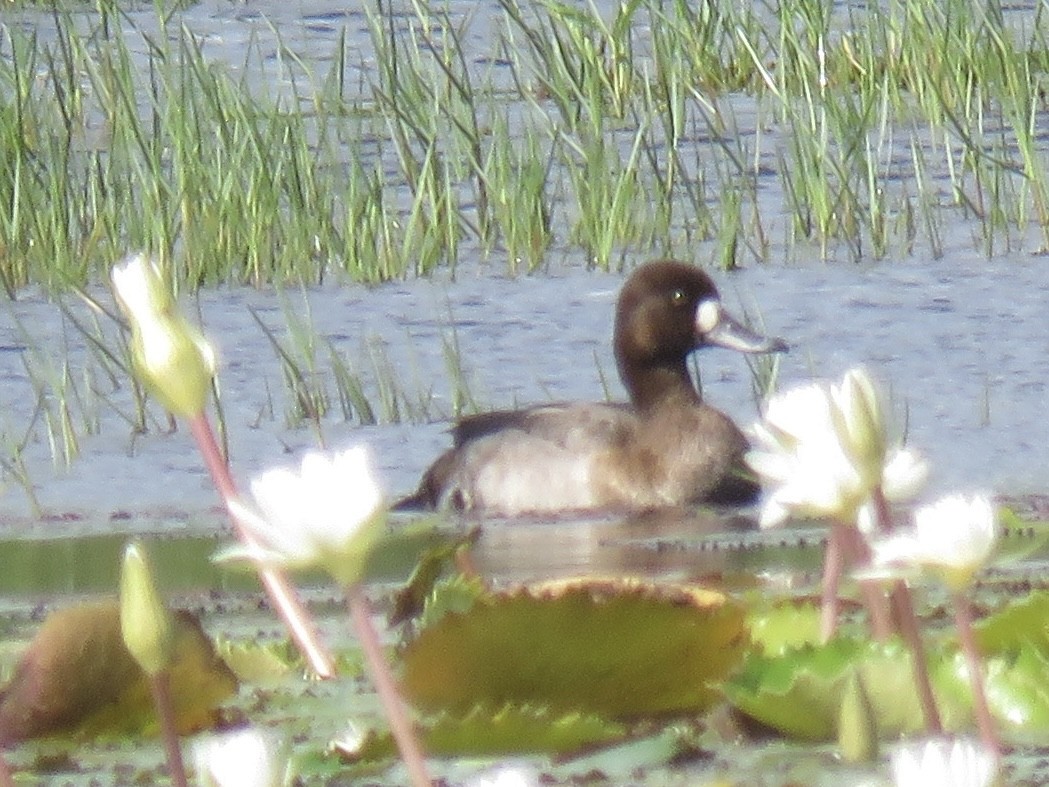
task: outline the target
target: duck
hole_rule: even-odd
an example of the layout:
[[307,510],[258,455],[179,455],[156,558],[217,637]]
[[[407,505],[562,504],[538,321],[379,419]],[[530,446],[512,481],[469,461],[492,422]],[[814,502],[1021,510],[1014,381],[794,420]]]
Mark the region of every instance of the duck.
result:
[[746,327],[725,308],[713,280],[695,265],[662,258],[638,266],[622,286],[615,309],[613,347],[618,373],[628,395],[629,402],[567,402],[479,413],[461,418],[452,428],[452,445],[426,469],[415,492],[394,503],[394,510],[439,509],[506,517],[611,511],[637,512],[702,504],[741,505],[755,501],[761,488],[743,460],[750,442],[731,418],[703,400],[688,371],[688,358],[694,351],[715,346],[746,353],[779,353],[789,348],[783,339],[764,336]]

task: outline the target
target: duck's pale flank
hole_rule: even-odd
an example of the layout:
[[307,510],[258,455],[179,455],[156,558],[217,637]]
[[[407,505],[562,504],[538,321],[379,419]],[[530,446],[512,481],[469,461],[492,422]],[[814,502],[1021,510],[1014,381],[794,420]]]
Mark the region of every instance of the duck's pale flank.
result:
[[630,398],[630,403],[565,403],[483,413],[461,419],[453,429],[453,445],[427,469],[416,492],[398,502],[395,508],[450,508],[506,516],[592,510],[638,510],[703,503],[738,504],[751,502],[761,490],[742,460],[749,442],[727,415],[703,402],[689,375],[686,358],[694,350],[715,345],[751,354],[786,351],[783,340],[761,336],[744,327],[724,309],[712,280],[695,266],[671,260],[657,260],[642,265],[629,277],[618,298],[613,339],[617,368]]

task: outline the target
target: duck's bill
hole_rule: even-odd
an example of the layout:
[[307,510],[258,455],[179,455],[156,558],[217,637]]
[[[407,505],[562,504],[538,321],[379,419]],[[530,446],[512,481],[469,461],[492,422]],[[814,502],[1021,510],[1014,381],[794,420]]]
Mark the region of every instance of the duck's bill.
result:
[[786,352],[790,346],[783,340],[777,337],[768,337],[758,333],[745,326],[730,314],[716,301],[704,301],[697,310],[696,326],[702,344],[718,346],[744,353],[763,353]]

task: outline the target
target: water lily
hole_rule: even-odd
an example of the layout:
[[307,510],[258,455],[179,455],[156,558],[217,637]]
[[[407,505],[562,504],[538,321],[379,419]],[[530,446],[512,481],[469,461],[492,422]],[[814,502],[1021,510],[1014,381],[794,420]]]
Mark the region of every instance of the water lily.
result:
[[229,511],[250,536],[242,545],[225,550],[218,559],[247,558],[259,563],[295,567],[321,566],[345,589],[351,620],[411,782],[414,787],[429,787],[431,783],[425,764],[425,756],[386,660],[362,583],[366,560],[381,532],[384,508],[382,496],[371,467],[366,447],[356,446],[335,454],[307,452],[298,469],[280,467],[269,470],[252,479],[251,490],[259,512],[234,498],[226,500]]
[[356,446],[338,453],[308,452],[297,469],[281,467],[268,470],[251,480],[252,495],[259,509],[258,513],[238,501],[228,501],[233,515],[262,542],[262,549],[235,547],[225,555],[297,567],[322,566],[343,587],[359,582],[367,556],[381,532],[383,501],[381,491],[372,471],[366,447]]
[[[845,568],[868,560],[868,547],[860,534],[889,528],[887,501],[913,495],[926,479],[925,463],[909,449],[890,445],[880,393],[868,372],[860,367],[849,370],[838,384],[811,383],[775,396],[768,403],[763,421],[751,429],[756,447],[747,453],[746,460],[762,479],[766,489],[759,525],[764,528],[780,525],[793,516],[828,520],[830,527],[824,557],[821,608],[821,639],[826,643],[835,633],[840,610],[839,585]],[[912,648],[915,675],[927,727],[932,733],[941,729],[917,628],[904,623],[902,633]],[[895,626],[883,589],[867,579],[860,586],[874,636],[886,640]],[[914,614],[907,589],[901,585],[892,591],[899,620],[909,620]]]
[[746,461],[763,479],[768,490],[759,518],[762,528],[777,526],[792,516],[833,519],[851,524],[868,522],[859,515],[877,489],[888,500],[904,500],[916,493],[926,479],[927,465],[913,450],[889,445],[880,396],[872,379],[862,367],[849,370],[839,384],[813,383],[793,388],[769,400],[763,421],[751,428],[756,447],[747,454]]
[[762,529],[781,525],[792,516],[807,518],[837,518],[850,521],[866,498],[868,490],[855,466],[837,443],[829,439],[809,439],[798,443],[791,451],[782,453],[752,451],[747,454],[747,461],[770,488],[763,502],[759,522]]
[[769,490],[761,512],[760,523],[763,528],[780,525],[792,515],[818,518],[850,515],[863,501],[866,495],[863,480],[851,457],[845,453],[834,425],[833,404],[829,387],[814,383],[791,389],[770,399],[763,422],[751,428],[757,447],[746,455],[747,462],[764,480]]
[[149,562],[144,549],[140,544],[132,543],[126,547],[122,565],[120,588],[120,617],[123,641],[129,652],[147,675],[154,676],[169,666],[174,654],[174,626],[171,613],[156,588]]
[[197,415],[204,410],[216,367],[215,353],[200,331],[194,327],[179,313],[157,262],[143,255],[134,255],[112,269],[111,278],[118,301],[128,319],[132,332],[131,352],[135,371],[148,389],[171,412],[184,417]]
[[[928,478],[929,470],[927,461],[918,453],[912,449],[903,446],[892,449],[888,454],[882,470],[880,486],[875,487],[880,491],[881,499],[887,503],[903,502],[913,499],[923,487]],[[880,521],[881,513],[875,497],[870,497],[859,508],[855,517],[855,525],[866,537],[872,537],[883,531],[885,523]]]
[[278,787],[283,784],[283,775],[278,756],[269,738],[257,729],[247,728],[230,733],[202,738],[196,741],[193,751],[196,771],[199,782],[206,787]]
[[923,487],[928,477],[929,469],[926,461],[917,451],[901,446],[890,450],[883,465],[880,481],[881,490],[887,500],[893,502],[898,502],[912,499]]
[[934,738],[900,746],[892,753],[891,762],[894,784],[898,787],[987,787],[995,783],[998,768],[996,756],[975,740],[967,739],[953,740]]
[[881,483],[887,448],[886,433],[881,398],[873,380],[864,368],[858,367],[847,371],[840,384],[830,386],[830,396],[834,405],[831,409],[832,418],[844,452],[851,457],[858,471],[862,474],[867,485],[875,486]]
[[504,763],[472,777],[466,783],[467,787],[538,787],[542,783],[539,772],[534,767],[527,763],[514,764],[510,763]]
[[173,700],[170,687],[170,667],[175,651],[174,624],[171,613],[157,590],[145,549],[139,544],[131,543],[125,548],[120,581],[120,621],[123,641],[130,654],[146,675],[158,720],[171,782],[176,787],[186,787],[187,781],[178,736]]
[[[111,277],[118,303],[127,317],[132,333],[130,348],[135,373],[149,391],[172,413],[186,419],[217,490],[228,507],[237,497],[236,487],[224,454],[218,444],[207,418],[205,407],[216,369],[215,353],[203,335],[179,313],[157,262],[141,254],[132,256],[112,269]],[[268,598],[316,673],[323,678],[334,675],[334,660],[319,639],[315,627],[284,576],[276,567],[259,565],[259,576]],[[246,550],[260,551],[242,524],[235,518],[234,527]]]
[[933,573],[953,591],[963,590],[970,584],[977,573],[986,566],[996,546],[999,533],[994,507],[988,496],[977,495],[967,498],[962,495],[951,495],[915,511],[913,528],[899,531],[872,543],[872,563],[877,567],[914,567]]
[[872,544],[872,564],[877,568],[895,570],[902,568],[931,573],[945,583],[951,594],[962,651],[967,663],[976,720],[984,746],[990,751],[997,753],[999,747],[997,734],[984,687],[981,657],[973,630],[972,611],[966,591],[979,571],[987,565],[997,544],[999,529],[993,504],[989,496],[976,494],[970,497],[951,495],[915,511],[913,528],[896,532]]

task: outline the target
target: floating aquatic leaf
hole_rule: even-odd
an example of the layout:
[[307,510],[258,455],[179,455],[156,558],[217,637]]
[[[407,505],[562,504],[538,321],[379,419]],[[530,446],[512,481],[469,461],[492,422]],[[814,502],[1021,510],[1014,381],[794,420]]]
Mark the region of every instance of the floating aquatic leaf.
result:
[[986,654],[1011,651],[1027,643],[1049,655],[1049,591],[1033,591],[1022,598],[1014,600],[993,614],[978,622],[974,627],[981,651]]
[[[1046,680],[1049,670],[1049,656],[1029,643],[1024,643],[1011,655],[988,659],[986,663],[986,689],[988,702],[991,712],[1003,729],[1012,736],[1027,737],[1042,744],[1049,729],[1049,685]],[[966,661],[960,653],[952,662],[953,672],[960,684],[968,685]]]
[[280,681],[291,674],[299,674],[302,670],[301,655],[285,641],[259,643],[220,639],[216,644],[217,652],[239,681],[251,684],[265,684]]
[[682,585],[660,585],[638,580],[589,578],[548,583],[479,596],[464,612],[448,612],[420,632],[404,649],[403,685],[409,697],[426,709],[464,713],[477,705],[501,706],[505,703],[548,707],[554,712],[580,711],[615,719],[703,710],[719,697],[715,685],[740,661],[747,639],[741,607],[718,592]]
[[[535,753],[566,755],[588,748],[623,740],[630,734],[630,726],[590,714],[577,713],[556,713],[544,708],[512,705],[505,705],[497,710],[478,706],[464,715],[440,714],[427,720],[424,734],[426,750],[431,754],[443,756],[494,756]],[[350,763],[387,759],[397,754],[391,735],[386,732],[368,731],[352,745],[334,744],[334,749]]]
[[[107,732],[130,733],[153,727],[153,704],[147,678],[127,650],[122,640],[119,603],[114,600],[76,606],[51,613],[44,621],[0,695],[0,741],[11,742],[52,734],[67,733],[88,737]],[[236,678],[218,657],[195,617],[180,611],[175,618],[175,655],[169,672],[178,730],[185,733],[211,725],[216,704],[236,691]]]
[[742,670],[723,684],[723,689],[730,702],[743,713],[788,736],[813,741],[830,740],[834,733],[837,705],[832,698],[841,696],[840,685],[859,649],[859,643],[852,640],[836,639],[822,647],[806,647],[774,657],[755,655],[748,658]]
[[1026,519],[1007,507],[999,507],[998,512],[999,523],[1003,532],[1003,537],[1000,542],[995,562],[999,564],[1018,561],[1043,552],[1049,541],[1049,522]]
[[[923,719],[914,685],[909,651],[897,641],[884,644],[839,637],[824,646],[803,648],[774,657],[754,655],[748,659],[743,669],[724,684],[724,692],[734,706],[747,715],[789,737],[812,741],[831,741],[836,734],[837,721],[846,680],[853,672],[861,679],[867,691],[879,736],[883,738],[921,730]],[[942,720],[947,729],[959,729],[968,724],[972,712],[967,690],[960,687],[944,662],[944,654],[933,651],[928,656]]]
[[425,628],[434,625],[448,614],[464,614],[483,599],[490,597],[491,591],[488,585],[478,577],[457,574],[442,582],[437,590],[431,594],[419,619],[420,627]]
[[[426,610],[433,614],[432,604],[427,609],[427,601],[433,597],[433,593],[438,581],[446,570],[468,546],[476,540],[480,530],[475,530],[463,537],[448,540],[426,550],[422,555],[408,580],[403,587],[394,597],[394,606],[389,616],[390,625],[395,625],[416,618]],[[468,584],[472,583],[480,590],[480,580],[474,579],[458,574],[452,578]],[[471,597],[478,593],[472,592]]]
[[392,515],[387,528],[382,534],[373,552],[368,556],[366,576],[370,578],[403,578],[417,566],[424,555],[433,550],[439,552],[449,548],[454,554],[454,549],[476,537],[474,533],[463,535],[461,530],[450,528],[445,520],[439,516],[426,517],[405,522]]
[[762,651],[766,656],[780,655],[791,650],[818,643],[820,639],[820,609],[817,603],[781,603],[768,608],[763,608],[747,613],[751,639]]

